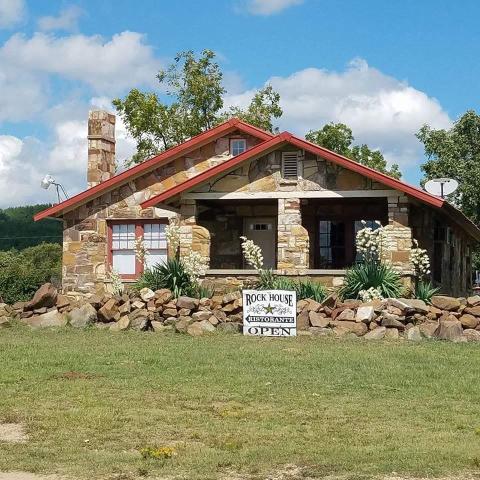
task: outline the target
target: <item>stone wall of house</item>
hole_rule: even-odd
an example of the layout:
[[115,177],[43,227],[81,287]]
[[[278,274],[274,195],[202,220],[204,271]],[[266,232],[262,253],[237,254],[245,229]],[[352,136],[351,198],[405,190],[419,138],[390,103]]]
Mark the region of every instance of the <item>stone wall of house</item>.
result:
[[[94,292],[103,292],[108,281],[107,248],[107,220],[170,218],[178,217],[178,209],[169,210],[154,208],[141,209],[140,204],[146,200],[200,173],[208,168],[231,158],[230,151],[230,139],[239,136],[234,133],[199,148],[185,156],[181,157],[94,199],[64,215],[63,254],[63,287],[65,291]],[[181,240],[184,251],[191,249],[202,252],[206,255],[209,250],[209,232],[203,228],[195,225],[195,211],[191,216],[185,209],[181,224]],[[247,148],[254,146],[260,140],[241,134],[242,138],[247,138]]]
[[233,191],[244,192],[274,192],[339,190],[385,190],[386,186],[307,152],[304,158],[299,159],[300,165],[299,170],[301,175],[298,180],[284,179],[281,174],[282,152],[287,151],[292,151],[293,147],[283,147],[260,158],[247,163],[219,179],[215,179],[194,190],[198,192],[229,192]]
[[287,271],[300,273],[309,268],[309,236],[308,232],[302,225],[300,202],[299,198],[278,199],[278,218],[277,261],[277,269],[283,272]]

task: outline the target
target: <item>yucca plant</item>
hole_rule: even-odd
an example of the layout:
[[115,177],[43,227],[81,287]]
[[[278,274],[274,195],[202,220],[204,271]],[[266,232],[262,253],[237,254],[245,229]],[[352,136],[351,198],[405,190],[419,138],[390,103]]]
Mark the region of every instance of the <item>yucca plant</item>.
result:
[[432,296],[438,293],[440,289],[436,287],[434,287],[430,281],[419,280],[416,284],[415,289],[415,298],[422,300],[426,303],[430,305]]
[[317,282],[312,281],[307,279],[297,282],[295,282],[294,287],[297,293],[297,300],[306,299],[313,299],[318,302],[322,302],[327,296],[327,292],[325,286]]
[[403,288],[400,275],[394,271],[392,267],[386,264],[372,260],[357,264],[347,270],[345,277],[343,286],[339,290],[339,294],[343,299],[350,298],[354,299],[359,297],[359,293],[363,290],[367,290],[370,288],[374,288],[385,298],[402,296]]
[[186,272],[181,261],[175,258],[171,258],[164,263],[159,263],[148,269],[142,274],[133,287],[137,290],[147,287],[153,290],[157,290],[163,288],[167,288],[172,291],[175,298],[179,296],[188,294],[192,287],[192,284],[189,276]]

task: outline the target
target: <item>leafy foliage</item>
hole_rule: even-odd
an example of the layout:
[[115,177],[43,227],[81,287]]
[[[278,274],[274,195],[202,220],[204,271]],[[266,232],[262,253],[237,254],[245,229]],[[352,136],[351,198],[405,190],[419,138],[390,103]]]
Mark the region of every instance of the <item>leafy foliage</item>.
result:
[[426,303],[431,303],[431,298],[438,293],[440,289],[436,287],[434,287],[430,281],[419,280],[416,284],[415,289],[415,298],[422,300]]
[[306,139],[311,142],[326,148],[349,158],[359,163],[398,179],[401,178],[401,173],[397,164],[393,164],[390,168],[387,168],[387,163],[382,153],[378,150],[372,150],[365,144],[353,146],[354,137],[351,130],[347,125],[340,123],[330,123],[317,130],[311,130],[306,135]]
[[20,251],[13,249],[6,251],[0,251],[0,299],[8,303],[29,299],[41,284],[49,282],[59,285],[61,277],[61,267],[62,249],[61,245],[44,243]]
[[159,72],[157,77],[161,85],[166,91],[168,101],[164,101],[155,93],[132,89],[123,100],[118,98],[113,100],[113,104],[124,121],[130,134],[137,141],[137,152],[128,163],[139,163],[196,135],[233,116],[237,116],[260,128],[273,130],[272,119],[280,117],[282,113],[279,103],[279,95],[269,85],[258,91],[254,96],[250,104],[245,110],[235,107],[224,113],[223,96],[226,92],[222,83],[222,73],[215,59],[215,52],[205,49],[197,59],[193,51],[187,51],[178,53],[172,65],[168,68]]
[[49,207],[49,204],[39,204],[35,205],[0,209],[0,250],[7,250],[14,248],[18,250],[36,245],[42,242],[61,243],[62,239],[62,223],[55,220],[45,219],[39,222],[33,222],[33,215]]
[[207,287],[203,287],[198,283],[192,280],[190,276],[187,272],[181,260],[175,258],[171,258],[164,263],[160,263],[155,265],[150,269],[145,270],[138,280],[134,284],[133,288],[138,291],[145,287],[155,290],[166,288],[172,291],[175,298],[184,295],[200,298],[210,298],[213,294],[213,290]]
[[359,293],[373,287],[385,298],[392,297],[398,297],[402,295],[403,287],[400,275],[392,269],[392,267],[386,264],[374,261],[365,261],[365,262],[357,264],[347,270],[345,277],[343,286],[339,290],[339,294],[343,299],[350,298],[352,299],[359,298]]

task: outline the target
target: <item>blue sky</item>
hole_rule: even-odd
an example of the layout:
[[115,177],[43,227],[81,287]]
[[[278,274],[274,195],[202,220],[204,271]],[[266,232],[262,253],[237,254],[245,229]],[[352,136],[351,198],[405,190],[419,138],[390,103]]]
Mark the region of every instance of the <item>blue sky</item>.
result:
[[[86,118],[89,107],[109,108],[111,99],[123,95],[131,88],[156,89],[155,73],[181,50],[210,48],[216,51],[225,74],[226,104],[245,105],[258,88],[269,82],[281,93],[284,116],[278,122],[279,127],[301,135],[330,121],[347,123],[352,129],[358,143],[364,142],[383,151],[388,160],[400,163],[406,181],[417,184],[421,177],[419,166],[423,160],[423,150],[413,135],[423,123],[428,123],[437,128],[445,128],[467,109],[479,109],[479,78],[480,2],[472,0],[452,1],[307,0],[139,1],[56,1],[0,0],[0,174],[0,191],[10,194],[0,196],[0,207],[53,200],[53,192],[40,191],[38,184],[44,173],[51,173],[64,183],[71,195],[85,188],[86,146]],[[120,121],[118,128],[118,156],[121,161],[132,154],[134,146]]]

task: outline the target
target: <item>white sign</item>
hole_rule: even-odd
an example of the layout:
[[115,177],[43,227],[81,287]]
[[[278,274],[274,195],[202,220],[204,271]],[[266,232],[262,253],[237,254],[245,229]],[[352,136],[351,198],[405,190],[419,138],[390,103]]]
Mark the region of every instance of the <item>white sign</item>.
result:
[[243,290],[243,331],[244,335],[274,336],[296,336],[296,291],[274,290]]

